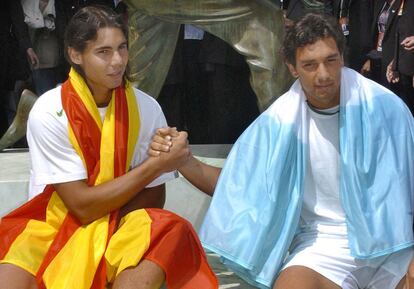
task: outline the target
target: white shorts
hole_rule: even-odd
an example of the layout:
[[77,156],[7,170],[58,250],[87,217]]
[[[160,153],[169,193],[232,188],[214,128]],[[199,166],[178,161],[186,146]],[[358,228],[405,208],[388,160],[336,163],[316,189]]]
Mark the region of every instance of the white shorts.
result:
[[292,266],[304,266],[317,272],[344,289],[356,289],[360,288],[373,289],[388,289],[395,288],[407,272],[407,269],[413,256],[413,248],[407,248],[388,255],[366,260],[356,259],[351,256],[347,237],[342,235],[324,234],[313,232],[299,233],[294,239],[291,248],[291,253],[287,259],[282,270]]

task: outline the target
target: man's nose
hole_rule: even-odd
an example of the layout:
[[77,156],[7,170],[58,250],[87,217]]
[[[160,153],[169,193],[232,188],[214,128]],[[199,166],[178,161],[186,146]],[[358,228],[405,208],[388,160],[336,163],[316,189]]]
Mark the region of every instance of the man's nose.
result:
[[319,64],[317,72],[317,75],[320,80],[324,80],[329,78],[330,76],[329,72],[326,65],[324,63],[320,63],[322,64]]
[[123,58],[120,52],[119,51],[115,51],[112,56],[112,65],[117,65],[122,64],[123,60]]

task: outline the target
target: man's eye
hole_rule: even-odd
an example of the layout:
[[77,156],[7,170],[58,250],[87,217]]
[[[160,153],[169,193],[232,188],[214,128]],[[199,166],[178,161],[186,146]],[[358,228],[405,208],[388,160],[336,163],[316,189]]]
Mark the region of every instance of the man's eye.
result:
[[106,50],[101,50],[97,53],[101,54],[105,54],[104,55],[109,53],[109,50],[105,49]]
[[311,69],[316,68],[316,64],[314,63],[306,63],[305,65],[304,63],[304,68],[307,69]]

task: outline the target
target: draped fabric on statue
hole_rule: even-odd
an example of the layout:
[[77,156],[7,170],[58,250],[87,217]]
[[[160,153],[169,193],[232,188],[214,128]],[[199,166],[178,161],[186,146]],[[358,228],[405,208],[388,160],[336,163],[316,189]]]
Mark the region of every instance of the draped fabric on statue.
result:
[[[39,288],[56,289],[103,289],[108,281],[113,282],[118,273],[127,268],[136,266],[143,258],[153,261],[165,271],[168,288],[218,288],[217,281],[207,263],[205,255],[194,231],[188,222],[168,211],[157,209],[142,209],[134,211],[122,218],[116,228],[117,210],[87,225],[83,225],[69,212],[52,185],[47,185],[43,193],[1,219],[0,226],[0,263],[8,263],[16,265],[35,275]],[[62,85],[62,103],[69,122],[68,132],[70,141],[85,165],[88,175],[87,184],[91,186],[102,184],[126,173],[132,160],[140,128],[139,111],[134,91],[128,82],[114,90],[103,123],[93,98],[82,77],[72,69],[69,80]]]
[[[204,246],[222,256],[225,264],[247,280],[261,288],[271,288],[287,255],[291,242],[298,228],[304,190],[308,151],[307,102],[298,80],[287,93],[283,95],[248,128],[233,146],[222,171],[209,209],[199,234]],[[399,98],[387,89],[347,68],[342,68],[339,118],[340,158],[340,197],[346,216],[350,249],[353,256],[360,259],[367,259],[388,254],[412,246],[414,242],[412,224],[414,189],[414,121],[408,109]]]
[[287,90],[292,80],[279,51],[281,46],[283,33],[283,13],[272,0],[208,0],[163,0],[159,1],[147,0],[124,0],[123,2],[128,5],[129,22],[130,67],[133,80],[138,83],[140,88],[152,96],[157,97],[165,80],[174,52],[171,48],[176,46],[180,24],[191,24],[201,28],[229,43],[237,52],[244,56],[251,72],[250,83],[257,97],[258,106],[261,111],[265,110],[275,99]]

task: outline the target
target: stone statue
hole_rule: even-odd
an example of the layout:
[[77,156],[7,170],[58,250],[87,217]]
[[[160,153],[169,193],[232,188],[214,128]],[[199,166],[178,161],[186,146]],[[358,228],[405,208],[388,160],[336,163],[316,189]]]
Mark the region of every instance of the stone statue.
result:
[[124,0],[128,7],[130,31],[129,39],[130,51],[130,66],[133,79],[141,89],[152,95],[158,95],[167,74],[178,36],[179,24],[193,24],[231,44],[235,50],[245,57],[251,72],[251,85],[257,97],[258,108],[262,111],[287,89],[291,83],[291,79],[286,67],[283,63],[279,50],[283,34],[283,13],[271,0],[182,0],[178,1],[166,0]]
[[[290,86],[292,80],[279,52],[283,34],[283,15],[281,9],[270,0],[123,0],[128,7],[130,34],[129,32],[130,73],[135,84],[141,89],[154,97],[158,96],[161,89],[169,68],[178,36],[179,24],[191,24],[201,28],[231,44],[237,52],[244,56],[251,72],[251,85],[257,97],[258,108],[262,111],[267,107]],[[0,140],[0,150],[10,146],[24,135],[28,113],[35,98],[26,101],[25,108],[18,111],[16,118],[11,127]],[[318,3],[318,0],[301,0]]]
[[37,99],[37,97],[34,93],[26,89],[22,92],[19,103],[17,108],[16,115],[12,123],[8,129],[0,140],[0,151],[12,145],[25,135],[26,131],[28,117],[31,109]]

